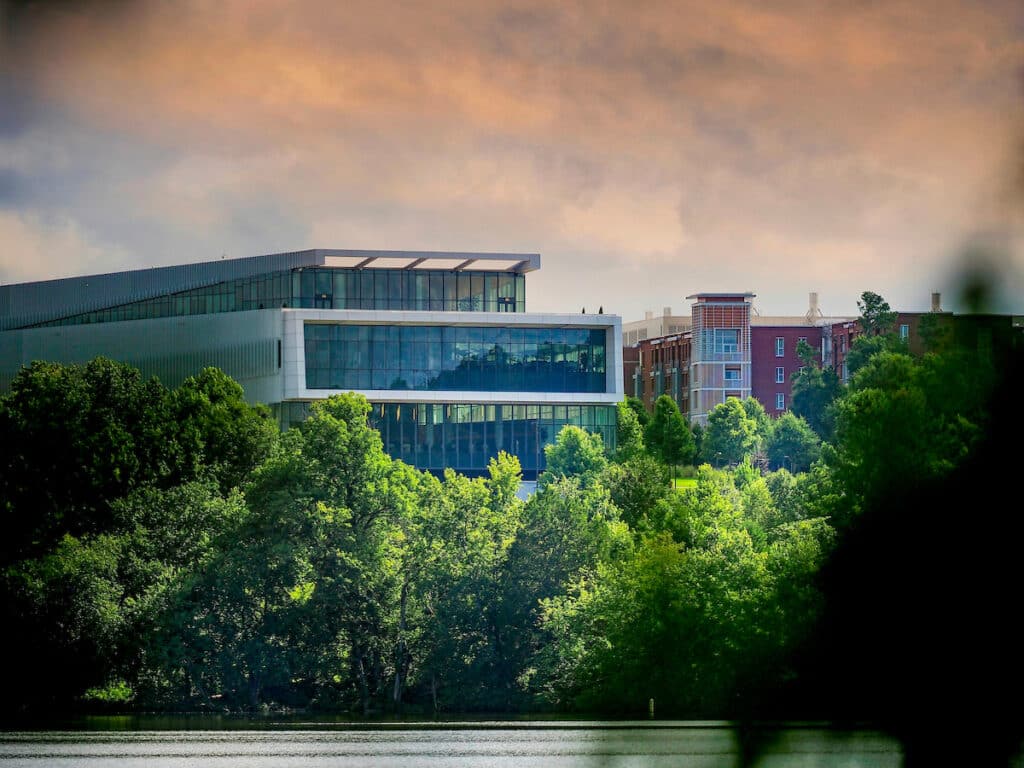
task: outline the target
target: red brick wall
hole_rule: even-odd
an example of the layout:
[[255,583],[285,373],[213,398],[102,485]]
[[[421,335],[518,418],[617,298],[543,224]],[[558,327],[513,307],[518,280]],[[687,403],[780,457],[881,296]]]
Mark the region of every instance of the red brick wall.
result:
[[[680,392],[676,402],[685,417],[689,409],[689,371],[691,348],[691,333],[685,333],[676,335],[640,341],[639,348],[641,361],[639,368],[642,378],[644,390],[642,399],[648,410],[653,409],[653,404],[657,397],[654,384],[655,379],[651,375],[652,371],[663,370],[664,394],[673,395],[672,388],[671,368],[678,367],[680,374]],[[628,393],[633,393],[628,383],[624,383]]]
[[[769,415],[778,416],[790,408],[792,389],[791,377],[798,369],[801,363],[795,351],[800,338],[805,337],[808,343],[817,353],[816,358],[820,363],[821,328],[812,326],[751,326],[751,362],[752,396],[762,404]],[[776,340],[779,336],[784,339],[784,356],[776,357]],[[785,407],[782,411],[776,408],[776,396],[779,392],[785,397]],[[784,367],[784,383],[776,383],[776,367]]]

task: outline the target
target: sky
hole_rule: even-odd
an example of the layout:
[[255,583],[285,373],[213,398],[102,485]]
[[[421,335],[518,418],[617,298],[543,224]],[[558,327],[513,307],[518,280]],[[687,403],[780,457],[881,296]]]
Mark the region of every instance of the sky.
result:
[[312,1],[0,2],[0,282],[8,283],[312,248],[521,252],[542,254],[542,269],[527,278],[528,310],[545,312],[598,310],[636,320],[647,310],[688,313],[688,293],[750,290],[761,315],[802,315],[813,290],[825,314],[855,314],[860,292],[871,289],[902,310],[927,310],[932,291],[943,291],[943,308],[957,310],[958,276],[985,263],[999,270],[994,309],[1024,313],[1024,3],[978,0],[629,2],[363,2]]

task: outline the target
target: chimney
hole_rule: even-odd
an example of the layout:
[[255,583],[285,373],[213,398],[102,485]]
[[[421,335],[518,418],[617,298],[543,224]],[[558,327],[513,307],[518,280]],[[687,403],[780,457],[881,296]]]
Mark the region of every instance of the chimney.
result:
[[670,316],[671,314],[671,307],[663,307],[663,316]]
[[941,293],[937,292],[933,292],[931,295],[931,312],[942,312],[941,305]]
[[653,317],[653,311],[649,310],[646,310],[644,314],[644,319],[647,320],[651,320]]
[[823,316],[819,307],[818,292],[809,292],[809,307],[805,316],[807,320],[812,322]]

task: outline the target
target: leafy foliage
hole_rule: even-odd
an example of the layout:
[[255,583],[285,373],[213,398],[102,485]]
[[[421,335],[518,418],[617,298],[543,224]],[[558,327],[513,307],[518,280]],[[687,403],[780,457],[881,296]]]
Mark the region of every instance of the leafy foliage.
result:
[[674,467],[680,464],[688,464],[694,459],[695,445],[692,433],[683,418],[675,401],[669,395],[661,395],[655,402],[654,412],[645,429],[645,442],[651,452],[667,465]]
[[794,405],[809,410],[770,420],[756,402],[732,399],[713,410],[700,440],[707,463],[693,469],[694,483],[680,492],[669,483],[667,464],[693,461],[696,442],[670,398],[660,398],[644,430],[632,403],[619,406],[619,452],[609,462],[599,436],[567,426],[546,451],[547,469],[535,494],[521,501],[518,459],[501,453],[483,478],[425,474],[389,457],[367,419],[370,405],[354,393],[317,402],[308,421],[280,436],[265,409],[246,405],[237,383],[210,369],[172,391],[108,360],[67,367],[38,364],[23,371],[0,404],[3,507],[11,536],[4,540],[0,617],[14,633],[16,706],[34,708],[74,705],[251,710],[271,705],[339,710],[362,716],[401,712],[581,710],[636,714],[654,696],[660,713],[691,717],[729,717],[754,709],[766,690],[799,691],[808,674],[790,653],[805,642],[823,607],[817,577],[837,538],[856,528],[865,510],[966,467],[994,418],[987,398],[997,379],[990,353],[956,346],[915,358],[887,346],[872,352],[844,389],[802,349],[807,367],[794,380]]
[[820,456],[820,439],[805,420],[790,412],[785,412],[772,425],[766,448],[768,460],[773,468],[785,468],[791,471],[806,471]]
[[557,479],[574,476],[580,478],[581,482],[588,485],[594,481],[607,465],[603,442],[599,433],[588,433],[579,427],[568,425],[557,434],[555,443],[545,447],[546,469],[541,478],[541,485]]
[[703,453],[706,459],[718,466],[725,464],[736,464],[752,454],[758,446],[758,421],[750,416],[742,401],[736,398],[728,398],[725,402],[718,405],[709,413],[708,420],[703,439]]
[[833,420],[832,405],[842,391],[842,385],[834,370],[830,367],[822,368],[816,360],[814,350],[804,341],[799,341],[797,347],[797,354],[803,366],[792,376],[791,412],[795,415],[803,418],[822,439],[828,439],[832,436]]

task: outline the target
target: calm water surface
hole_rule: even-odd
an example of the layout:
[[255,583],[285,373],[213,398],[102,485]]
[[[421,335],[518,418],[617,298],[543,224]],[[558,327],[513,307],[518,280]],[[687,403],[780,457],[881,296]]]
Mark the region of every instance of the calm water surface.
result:
[[[228,730],[61,730],[0,732],[0,768],[23,766],[113,768],[188,768],[201,766],[251,768],[302,766],[341,768],[352,766],[380,766],[384,768],[501,768],[543,766],[558,768],[645,768],[665,766],[712,767],[737,765],[738,742],[734,731],[725,724],[654,722],[620,723],[496,723],[404,724],[364,726],[289,722],[247,730],[236,724]],[[874,732],[835,733],[824,729],[801,728],[782,731],[757,765],[768,766],[844,766],[899,766],[901,758],[898,743]]]

